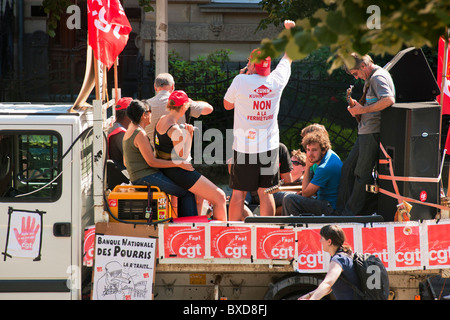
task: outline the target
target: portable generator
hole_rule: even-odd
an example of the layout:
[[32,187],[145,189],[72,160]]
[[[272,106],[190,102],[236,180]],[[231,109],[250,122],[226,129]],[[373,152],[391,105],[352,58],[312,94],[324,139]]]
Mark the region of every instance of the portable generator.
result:
[[[176,213],[172,205],[170,196],[165,193],[160,191],[159,187],[153,186],[149,187],[145,186],[131,185],[117,185],[111,192],[108,197],[108,205],[113,216],[121,220],[133,222],[137,222],[158,221],[171,218],[172,217],[176,217]],[[147,200],[151,197],[151,201]],[[116,222],[114,218],[112,222]]]

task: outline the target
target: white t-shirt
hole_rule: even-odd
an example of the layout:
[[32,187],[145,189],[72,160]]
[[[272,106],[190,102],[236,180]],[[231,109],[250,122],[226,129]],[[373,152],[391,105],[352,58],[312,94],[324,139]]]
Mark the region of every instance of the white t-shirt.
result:
[[275,69],[270,75],[266,77],[255,74],[250,75],[242,74],[235,77],[223,98],[234,105],[234,126],[233,131],[234,139],[232,148],[238,152],[251,154],[264,152],[278,148],[279,144],[279,131],[277,119],[279,111],[281,95],[291,75],[291,64],[288,59],[282,58]]

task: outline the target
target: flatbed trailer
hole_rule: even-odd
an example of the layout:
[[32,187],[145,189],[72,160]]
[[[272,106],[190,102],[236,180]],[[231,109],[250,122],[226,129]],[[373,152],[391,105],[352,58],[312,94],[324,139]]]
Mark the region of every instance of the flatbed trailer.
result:
[[[105,104],[95,100],[93,106],[87,106],[73,110],[71,105],[0,103],[0,153],[1,157],[0,180],[0,299],[77,299],[90,298],[92,267],[83,261],[88,250],[84,245],[86,228],[100,223],[118,224],[107,210],[105,194],[105,133],[113,121],[104,115],[112,102]],[[305,217],[301,220],[292,217],[276,218],[255,217],[243,222],[222,223],[202,220],[198,222],[163,222],[146,227],[155,228],[158,238],[154,294],[154,300],[180,299],[232,300],[293,299],[317,286],[326,272],[329,260],[320,247],[317,236],[321,225],[335,222],[345,228],[347,236],[355,251],[379,254],[386,259],[393,299],[414,299],[421,295],[420,284],[433,276],[447,277],[450,264],[448,235],[450,231],[448,219],[416,221],[401,223],[380,221],[378,216],[361,217]],[[367,240],[375,237],[371,232],[378,232],[376,245],[367,244]]]

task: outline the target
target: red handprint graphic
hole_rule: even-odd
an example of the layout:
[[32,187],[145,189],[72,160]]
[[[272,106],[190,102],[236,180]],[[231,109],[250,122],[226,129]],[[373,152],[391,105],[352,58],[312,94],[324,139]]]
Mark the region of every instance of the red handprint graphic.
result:
[[20,234],[19,231],[15,228],[14,227],[14,232],[17,240],[22,250],[32,250],[33,246],[34,243],[36,239],[36,235],[39,230],[40,226],[38,223],[35,228],[35,226],[36,218],[32,218],[28,216],[25,222],[25,217],[22,217],[22,225]]

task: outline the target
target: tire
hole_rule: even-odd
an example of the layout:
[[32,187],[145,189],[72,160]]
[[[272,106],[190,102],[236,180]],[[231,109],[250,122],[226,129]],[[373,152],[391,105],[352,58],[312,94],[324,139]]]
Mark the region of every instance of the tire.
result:
[[[321,276],[313,276],[309,275],[295,274],[296,275],[291,275],[281,279],[278,281],[269,285],[269,289],[264,296],[264,300],[296,300],[301,296],[315,289],[320,284],[323,279]],[[325,299],[329,298],[328,295]]]

